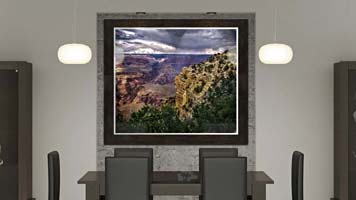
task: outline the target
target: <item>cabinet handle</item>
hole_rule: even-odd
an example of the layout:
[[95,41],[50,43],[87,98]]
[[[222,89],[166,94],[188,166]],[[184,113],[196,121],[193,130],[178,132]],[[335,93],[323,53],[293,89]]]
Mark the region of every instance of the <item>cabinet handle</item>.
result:
[[352,154],[355,159],[356,157],[356,152],[354,151],[352,151]]
[[[4,160],[0,158],[0,165],[1,167],[4,163]],[[0,144],[0,155],[1,157],[2,150],[2,146]]]

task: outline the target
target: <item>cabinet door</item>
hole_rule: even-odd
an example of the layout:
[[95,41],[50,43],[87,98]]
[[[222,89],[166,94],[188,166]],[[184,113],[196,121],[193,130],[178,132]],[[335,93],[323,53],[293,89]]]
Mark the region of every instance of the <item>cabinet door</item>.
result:
[[18,73],[14,70],[0,70],[0,199],[9,200],[18,200]]
[[349,126],[349,139],[348,137],[349,145],[349,169],[356,169],[356,70],[349,70],[349,74],[348,79],[349,77],[349,83],[348,87],[349,91],[348,90],[349,98],[349,114],[348,112],[349,118],[348,122]]
[[355,186],[356,182],[356,70],[349,70],[349,74],[348,78],[349,82],[348,87],[348,92],[349,96],[348,101],[349,106],[348,121],[349,126],[348,141],[349,145],[348,150],[348,162],[349,167],[348,176],[348,188],[349,186],[348,193],[349,199],[356,199],[356,190],[352,188]]

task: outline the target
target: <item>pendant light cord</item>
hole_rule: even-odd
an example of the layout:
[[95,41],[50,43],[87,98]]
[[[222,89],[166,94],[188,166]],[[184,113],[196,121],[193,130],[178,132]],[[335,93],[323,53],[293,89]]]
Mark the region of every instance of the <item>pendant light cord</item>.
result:
[[274,12],[274,17],[273,21],[274,25],[274,41],[276,44],[277,38],[277,7],[275,7]]
[[77,7],[78,3],[77,5],[77,0],[73,0],[73,19],[72,32],[73,36],[72,34],[73,43],[76,43],[77,39],[76,37],[77,33]]

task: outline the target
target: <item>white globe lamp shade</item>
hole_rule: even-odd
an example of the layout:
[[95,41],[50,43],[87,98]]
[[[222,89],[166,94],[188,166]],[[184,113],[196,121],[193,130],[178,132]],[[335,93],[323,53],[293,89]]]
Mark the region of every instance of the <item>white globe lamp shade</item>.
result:
[[92,57],[92,53],[90,47],[84,44],[73,43],[71,44],[65,44],[61,46],[58,50],[58,58],[61,63],[66,64],[86,64],[90,61]]
[[286,64],[290,62],[292,60],[293,56],[293,51],[291,47],[285,44],[277,43],[273,43],[271,44],[267,44],[263,46],[259,49],[259,58],[262,63],[267,64]]

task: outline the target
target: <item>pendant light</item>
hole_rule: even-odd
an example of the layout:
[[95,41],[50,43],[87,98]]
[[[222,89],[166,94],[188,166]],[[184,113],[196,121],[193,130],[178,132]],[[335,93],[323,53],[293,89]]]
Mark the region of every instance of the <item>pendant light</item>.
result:
[[291,47],[289,45],[277,42],[277,11],[275,8],[274,15],[274,42],[272,43],[266,44],[262,46],[259,50],[259,58],[262,63],[267,64],[286,64],[290,62],[292,60],[293,56],[293,51]]
[[76,42],[77,22],[77,7],[76,0],[73,0],[75,5],[74,4],[73,13],[73,25],[72,29],[73,33],[73,39],[74,43],[72,43],[65,44],[59,47],[58,52],[58,58],[61,63],[66,64],[86,64],[90,61],[92,57],[92,53],[90,47],[87,45],[79,43],[75,43]]

